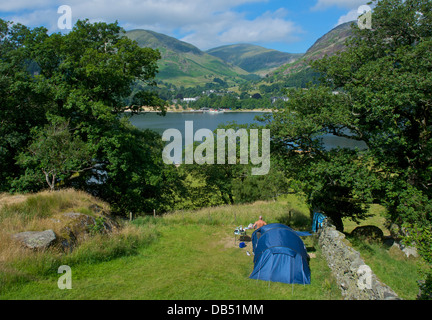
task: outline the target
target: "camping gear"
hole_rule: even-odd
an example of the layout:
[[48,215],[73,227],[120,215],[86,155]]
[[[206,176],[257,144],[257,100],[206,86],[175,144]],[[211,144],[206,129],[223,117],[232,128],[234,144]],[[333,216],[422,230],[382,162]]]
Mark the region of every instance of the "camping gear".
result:
[[244,235],[246,233],[245,229],[242,228],[242,226],[240,226],[236,228],[234,232],[235,235]]
[[291,228],[283,224],[276,223],[266,225],[256,230],[252,236],[252,244],[254,255],[254,269],[249,278],[254,279],[292,284],[310,284],[310,277],[311,275],[308,263],[308,256],[303,242],[297,233]]
[[304,236],[311,236],[313,235],[309,232],[305,231],[294,231],[297,235],[301,237]]
[[234,232],[234,245],[236,245],[236,237],[239,236],[239,241],[241,241],[242,237],[244,237],[246,234],[246,230],[241,226],[240,226],[236,228]]
[[323,214],[319,212],[314,212],[312,227],[312,231],[315,232],[317,232],[319,228],[322,228],[323,224],[323,223],[327,217]]

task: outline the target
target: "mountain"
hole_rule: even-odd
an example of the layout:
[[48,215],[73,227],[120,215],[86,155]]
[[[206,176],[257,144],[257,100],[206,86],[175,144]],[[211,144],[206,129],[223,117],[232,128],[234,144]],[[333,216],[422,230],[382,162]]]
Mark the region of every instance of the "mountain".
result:
[[232,85],[242,80],[258,77],[257,74],[265,77],[266,82],[284,81],[287,86],[303,87],[317,75],[309,67],[310,61],[323,58],[326,54],[330,56],[344,49],[346,39],[352,35],[351,26],[353,22],[349,22],[338,26],[317,40],[311,48],[304,54],[294,54],[282,52],[250,44],[239,44],[223,46],[211,49],[206,52],[202,51],[193,45],[163,34],[147,30],[132,30],[126,32],[126,36],[135,41],[142,47],[149,47],[160,50],[162,58],[158,61],[159,71],[156,79],[179,86],[192,87],[222,80]]
[[221,59],[202,51],[193,45],[163,34],[147,30],[132,30],[126,32],[126,36],[131,39],[137,41],[138,45],[142,47],[149,47],[160,51],[162,58],[158,63],[159,67],[159,72],[155,80],[160,80],[180,86],[194,86],[212,82],[216,78],[222,79],[226,78],[235,79],[242,75],[247,75],[248,72],[236,66],[229,65]]
[[278,50],[268,49],[260,46],[249,44],[236,44],[232,45],[227,45],[208,50],[207,53],[217,57],[232,65],[237,66],[251,73],[259,74],[264,76],[271,71],[287,63],[291,63],[297,60],[303,56],[303,54],[294,54],[277,51]]
[[273,72],[269,77],[276,77],[277,79],[281,79],[294,76],[298,74],[306,75],[312,72],[309,68],[309,62],[320,59],[326,55],[331,56],[345,49],[345,41],[353,34],[351,28],[352,22],[347,22],[336,27],[317,40],[300,59],[292,63],[285,64]]

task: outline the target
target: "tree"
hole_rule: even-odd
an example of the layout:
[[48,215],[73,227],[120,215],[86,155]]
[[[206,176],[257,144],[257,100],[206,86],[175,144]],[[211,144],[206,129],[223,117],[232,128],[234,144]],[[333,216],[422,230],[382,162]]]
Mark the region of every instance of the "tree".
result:
[[252,95],[251,98],[255,99],[259,100],[257,99],[262,99],[262,96],[258,93],[256,93]]
[[[372,200],[385,206],[388,212],[388,218],[394,223],[407,226],[408,238],[414,233],[430,234],[432,222],[432,131],[431,115],[432,95],[432,2],[425,0],[377,0],[372,17],[372,29],[360,29],[353,23],[353,36],[347,43],[347,49],[332,57],[328,57],[313,63],[313,67],[322,75],[322,84],[292,93],[286,109],[275,116],[276,122],[272,127],[275,131],[275,142],[279,144],[279,150],[283,154],[282,146],[288,146],[310,162],[323,163],[328,169],[320,172],[334,172],[331,168],[347,155],[345,151],[341,153],[331,153],[320,145],[318,136],[328,134],[364,141],[369,149],[350,154],[351,160],[343,163],[341,168],[355,168],[356,164],[361,164],[352,173],[357,177],[350,182],[346,173],[342,180],[354,195],[363,193],[366,197],[362,200]],[[307,174],[302,179],[320,179],[315,174]],[[425,259],[432,254],[430,249],[421,251]],[[429,264],[427,278],[430,284],[432,272]],[[322,193],[320,203],[328,198]],[[416,239],[426,239],[420,235]]]
[[323,137],[333,132],[333,125],[342,126],[349,121],[349,116],[341,105],[345,104],[345,95],[334,95],[331,90],[324,87],[314,87],[307,90],[291,90],[290,98],[285,108],[278,111],[267,117],[272,135],[272,154],[278,155],[281,165],[285,170],[287,177],[295,181],[295,187],[297,191],[305,194],[311,213],[316,210],[324,211],[332,220],[338,230],[343,231],[342,218],[350,217],[356,220],[366,217],[368,207],[366,203],[371,202],[378,187],[378,183],[369,168],[369,159],[365,153],[345,148],[327,149],[323,142]]
[[[157,158],[161,158],[160,140],[158,136],[133,130],[124,114],[126,108],[136,112],[143,104],[164,111],[164,102],[151,92],[143,91],[132,93],[136,82],[143,86],[153,86],[160,52],[149,48],[142,48],[122,34],[123,30],[115,23],[91,23],[87,20],[77,22],[72,31],[67,34],[48,34],[45,28],[30,29],[19,24],[13,24],[0,20],[0,71],[1,135],[6,138],[0,142],[0,161],[1,175],[6,178],[0,182],[4,190],[36,191],[42,188],[39,172],[45,171],[46,181],[52,189],[61,178],[62,186],[73,186],[104,197],[119,213],[141,212],[162,206],[161,201],[166,175],[165,168]],[[91,169],[85,171],[86,163],[91,158]],[[67,179],[69,174],[79,172],[74,179]],[[124,103],[130,98],[131,105]],[[15,162],[19,154],[20,162]]]
[[[316,63],[315,67],[324,73],[328,84],[335,88],[342,88],[348,102],[344,108],[351,113],[348,127],[354,137],[366,142],[374,159],[377,170],[381,170],[381,176],[385,183],[385,195],[379,199],[388,209],[391,220],[399,224],[412,223],[423,225],[431,224],[430,201],[432,194],[432,150],[431,111],[432,95],[430,89],[432,82],[432,3],[428,1],[393,1],[378,2],[373,14],[373,30],[355,30],[356,37],[351,40],[347,51],[337,56]],[[342,135],[341,129],[335,129],[336,134]],[[414,204],[411,199],[418,199]]]
[[23,25],[10,23],[0,19],[0,136],[0,190],[5,191],[10,190],[12,182],[26,172],[16,162],[16,158],[20,151],[27,146],[32,137],[30,133],[31,128],[37,125],[43,127],[48,122],[45,116],[46,110],[50,108],[51,100],[47,98],[47,92],[41,83],[36,82],[34,76],[29,71],[30,43],[46,37],[44,28],[37,28],[30,30]]
[[233,195],[236,203],[250,203],[261,200],[267,201],[271,200],[275,201],[279,196],[290,193],[290,184],[283,171],[277,165],[277,159],[271,159],[271,167],[267,175],[257,176],[250,175],[250,166],[246,166],[242,175],[232,182]]
[[19,159],[20,164],[28,168],[33,166],[42,171],[50,190],[54,190],[56,185],[59,181],[63,181],[71,176],[71,174],[76,174],[83,170],[90,169],[91,157],[86,145],[78,136],[73,136],[67,123],[55,123],[45,127],[42,131],[34,130],[35,134],[35,138],[29,147],[28,152],[20,154]]

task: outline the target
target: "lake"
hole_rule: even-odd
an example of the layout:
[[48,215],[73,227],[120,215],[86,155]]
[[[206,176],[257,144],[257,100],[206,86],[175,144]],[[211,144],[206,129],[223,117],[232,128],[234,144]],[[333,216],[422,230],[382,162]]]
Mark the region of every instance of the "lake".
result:
[[[131,123],[136,127],[142,129],[151,129],[161,134],[167,129],[175,129],[180,130],[184,138],[185,125],[185,121],[193,121],[194,132],[200,129],[209,129],[212,131],[216,130],[220,123],[222,124],[234,121],[239,124],[243,124],[260,123],[254,119],[257,116],[262,116],[264,112],[236,112],[214,113],[202,113],[180,112],[167,113],[166,116],[161,116],[154,112],[144,113],[146,114],[133,115],[130,119]],[[324,145],[328,149],[339,147],[366,149],[366,143],[343,138],[332,135],[325,135],[323,138]]]
[[214,113],[197,113],[189,112],[167,113],[166,116],[161,116],[154,112],[152,113],[141,114],[132,116],[130,120],[133,125],[141,129],[150,129],[162,134],[167,129],[177,129],[181,131],[184,136],[185,121],[193,121],[194,131],[201,129],[209,129],[212,131],[216,130],[219,124],[222,124],[234,121],[240,124],[260,123],[254,120],[256,116],[265,114],[262,112],[236,112]]

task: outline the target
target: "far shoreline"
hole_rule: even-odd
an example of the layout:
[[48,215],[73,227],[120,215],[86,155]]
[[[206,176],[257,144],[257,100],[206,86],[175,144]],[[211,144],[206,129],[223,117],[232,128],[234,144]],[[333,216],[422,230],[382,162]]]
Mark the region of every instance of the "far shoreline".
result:
[[[234,110],[225,110],[220,113],[250,113],[254,112],[261,113],[273,113],[273,109],[238,109]],[[171,108],[168,110],[166,110],[166,113],[209,113],[204,111],[189,109],[191,110],[172,110]],[[159,113],[162,111],[155,110],[152,108],[144,108],[139,111],[135,113]],[[136,112],[128,109],[127,108],[124,112],[128,113],[133,112]]]

